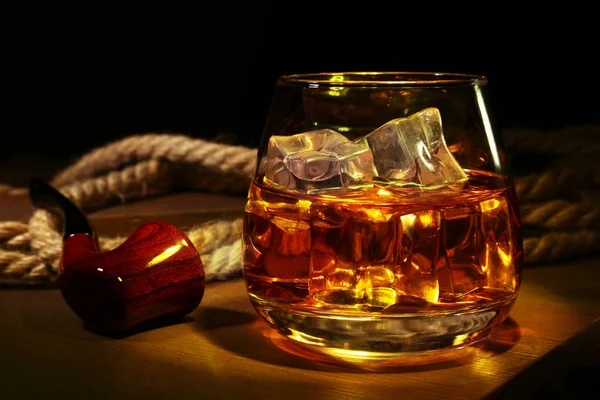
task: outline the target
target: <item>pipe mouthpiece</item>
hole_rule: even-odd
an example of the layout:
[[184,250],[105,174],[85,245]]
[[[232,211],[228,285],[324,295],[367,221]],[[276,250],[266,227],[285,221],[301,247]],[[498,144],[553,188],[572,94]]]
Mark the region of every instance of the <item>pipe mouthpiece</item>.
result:
[[44,209],[54,214],[62,217],[64,221],[64,229],[63,240],[74,234],[81,233],[95,236],[94,230],[83,212],[70,200],[61,193],[61,192],[45,181],[39,178],[31,178],[28,186],[30,199],[36,208]]

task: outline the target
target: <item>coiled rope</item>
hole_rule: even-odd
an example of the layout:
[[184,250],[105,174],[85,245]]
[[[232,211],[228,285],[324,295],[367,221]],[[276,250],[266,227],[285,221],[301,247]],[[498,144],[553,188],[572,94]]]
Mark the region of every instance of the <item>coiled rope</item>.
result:
[[[93,150],[55,176],[50,182],[85,212],[90,212],[118,202],[129,202],[146,197],[163,195],[182,189],[238,195],[245,195],[255,167],[257,149],[220,143],[174,134],[144,134],[134,135]],[[585,256],[600,250],[600,168],[594,159],[600,152],[598,126],[584,126],[554,131],[507,131],[504,136],[508,155],[517,155],[532,152],[546,154],[552,161],[545,169],[521,174],[516,167],[514,177],[523,225],[525,263],[530,264],[558,261]],[[61,221],[46,211],[37,209],[28,221],[0,221],[0,276],[16,278],[24,281],[51,282],[56,277],[62,244]],[[241,272],[241,218],[211,221],[192,228],[186,232],[197,248],[205,265],[207,281],[225,279]],[[101,251],[107,251],[120,245],[126,237],[100,237]],[[26,193],[26,189],[0,185],[0,196]]]

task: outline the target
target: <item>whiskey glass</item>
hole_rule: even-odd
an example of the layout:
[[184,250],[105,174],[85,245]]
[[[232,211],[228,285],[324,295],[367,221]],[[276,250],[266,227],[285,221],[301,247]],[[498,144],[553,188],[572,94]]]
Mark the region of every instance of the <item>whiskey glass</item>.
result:
[[523,258],[518,205],[502,142],[491,115],[484,76],[455,73],[413,72],[343,72],[286,75],[278,78],[257,156],[257,166],[247,197],[243,233],[243,274],[252,305],[269,326],[302,346],[339,357],[387,360],[410,355],[424,355],[461,348],[485,339],[507,317],[520,289]]

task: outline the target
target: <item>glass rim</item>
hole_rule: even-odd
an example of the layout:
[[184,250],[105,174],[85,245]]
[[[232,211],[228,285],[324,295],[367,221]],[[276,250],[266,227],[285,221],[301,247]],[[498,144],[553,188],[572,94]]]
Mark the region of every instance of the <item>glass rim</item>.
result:
[[[354,71],[346,72],[329,72],[286,74],[279,77],[280,81],[290,84],[301,84],[322,86],[419,86],[423,87],[440,86],[482,86],[486,85],[488,80],[486,76],[482,75],[464,73],[444,72],[408,71],[374,71],[370,72]],[[355,79],[345,80],[344,77],[359,78]]]

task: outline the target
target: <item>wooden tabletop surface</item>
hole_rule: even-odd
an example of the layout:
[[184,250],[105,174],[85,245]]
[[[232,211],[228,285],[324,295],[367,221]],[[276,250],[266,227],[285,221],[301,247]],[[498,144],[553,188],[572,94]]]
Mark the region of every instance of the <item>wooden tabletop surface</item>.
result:
[[[593,371],[600,357],[600,259],[594,258],[554,265],[531,267],[525,270],[520,294],[508,320],[485,341],[448,358],[391,367],[342,364],[323,358],[309,358],[305,352],[270,330],[257,316],[251,305],[242,279],[209,283],[200,306],[181,323],[143,330],[121,338],[104,337],[87,331],[67,306],[57,289],[0,289],[0,400],[49,398],[66,399],[285,399],[405,399],[576,398],[588,383],[581,377]],[[127,234],[143,221],[158,218],[184,227],[218,215],[239,214],[245,199],[195,193],[185,193],[120,206],[93,214],[91,219],[99,234]],[[0,219],[23,219],[30,210],[26,200],[0,198]]]

